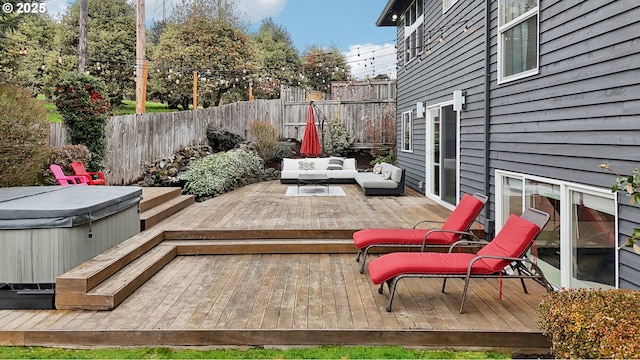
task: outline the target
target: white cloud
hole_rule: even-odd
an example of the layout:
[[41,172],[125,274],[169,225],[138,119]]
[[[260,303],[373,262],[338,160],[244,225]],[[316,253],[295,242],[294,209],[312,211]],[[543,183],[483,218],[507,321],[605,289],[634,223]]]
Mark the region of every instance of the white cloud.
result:
[[286,0],[236,0],[235,2],[237,9],[248,15],[249,22],[253,24],[259,22],[263,19],[271,17],[276,17],[283,9],[286,3]]
[[383,74],[387,75],[391,78],[396,78],[396,53],[395,44],[391,43],[380,45],[371,44],[357,45],[351,45],[348,51],[342,52],[346,58],[347,62],[351,67],[351,74],[357,79],[362,80],[368,77],[372,78],[378,75]]

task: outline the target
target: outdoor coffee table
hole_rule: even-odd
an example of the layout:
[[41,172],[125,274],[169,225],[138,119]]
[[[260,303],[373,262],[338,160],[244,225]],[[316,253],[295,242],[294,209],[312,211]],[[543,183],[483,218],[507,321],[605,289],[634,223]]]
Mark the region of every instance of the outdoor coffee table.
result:
[[298,195],[300,192],[300,186],[311,185],[320,185],[325,186],[327,190],[327,194],[329,194],[329,190],[328,177],[326,174],[310,174],[302,173],[298,175],[297,182],[297,189]]

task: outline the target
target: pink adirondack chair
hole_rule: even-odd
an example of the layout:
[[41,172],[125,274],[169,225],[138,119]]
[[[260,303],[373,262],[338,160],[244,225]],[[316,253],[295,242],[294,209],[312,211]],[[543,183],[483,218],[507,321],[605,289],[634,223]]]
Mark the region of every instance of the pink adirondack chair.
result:
[[87,181],[85,176],[65,175],[61,167],[55,164],[50,164],[50,170],[58,182],[60,186],[75,185],[87,185]]

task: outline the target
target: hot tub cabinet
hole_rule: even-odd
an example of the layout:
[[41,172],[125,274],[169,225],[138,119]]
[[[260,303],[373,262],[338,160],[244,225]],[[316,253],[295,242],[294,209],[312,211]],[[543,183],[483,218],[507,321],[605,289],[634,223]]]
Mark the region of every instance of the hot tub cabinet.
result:
[[138,233],[140,228],[139,213],[139,204],[142,194],[140,187],[103,186],[57,186],[55,187],[0,188],[0,247],[2,251],[0,258],[0,284],[31,284],[54,283],[56,277]]

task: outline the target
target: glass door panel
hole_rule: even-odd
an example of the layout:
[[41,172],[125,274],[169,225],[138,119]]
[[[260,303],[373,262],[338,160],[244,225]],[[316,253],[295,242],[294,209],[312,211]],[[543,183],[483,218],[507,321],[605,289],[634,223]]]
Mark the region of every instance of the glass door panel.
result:
[[513,214],[520,215],[523,211],[523,183],[522,179],[504,176],[502,182],[502,210],[503,208],[501,224],[504,224],[509,216]]
[[526,180],[525,199],[526,206],[546,212],[550,215],[550,220],[538,236],[534,245],[531,250],[532,256],[538,258],[538,263],[549,282],[555,286],[560,287],[561,283],[560,270],[561,272],[560,245],[561,226],[560,217],[561,202],[559,185],[531,180]]
[[432,139],[433,149],[432,147],[433,158],[431,159],[432,167],[431,190],[432,194],[440,195],[440,127],[440,108],[430,110],[430,114],[433,126]]
[[457,114],[453,109],[453,105],[441,107],[441,137],[440,142],[443,146],[440,153],[441,159],[441,182],[440,186],[441,190],[441,199],[451,204],[457,204],[457,194],[456,190],[457,186]]
[[615,287],[615,251],[616,247],[615,232],[615,200],[578,191],[570,190],[571,206],[571,269],[570,288],[610,288]]

